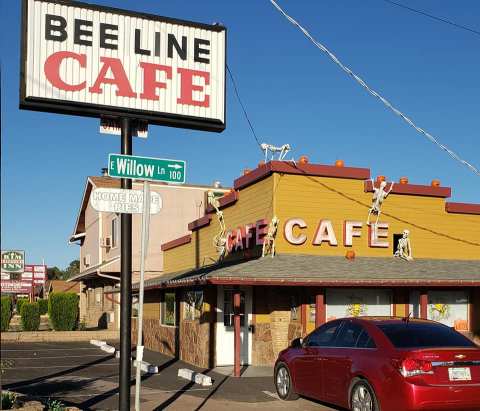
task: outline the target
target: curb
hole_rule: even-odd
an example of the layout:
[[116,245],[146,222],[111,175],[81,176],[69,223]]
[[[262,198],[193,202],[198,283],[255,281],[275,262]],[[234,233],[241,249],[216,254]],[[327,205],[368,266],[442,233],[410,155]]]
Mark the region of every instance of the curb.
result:
[[178,370],[178,377],[180,377],[188,380],[197,384],[199,384],[203,386],[210,386],[212,385],[212,381],[211,377],[201,373],[196,372],[192,370],[184,368]]

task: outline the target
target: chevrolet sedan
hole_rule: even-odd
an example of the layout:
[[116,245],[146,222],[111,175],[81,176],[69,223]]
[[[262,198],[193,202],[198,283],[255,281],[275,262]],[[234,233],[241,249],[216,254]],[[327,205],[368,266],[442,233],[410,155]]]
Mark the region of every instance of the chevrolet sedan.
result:
[[284,400],[292,400],[301,395],[357,411],[470,410],[480,411],[480,348],[467,338],[453,329],[440,323],[426,320],[388,317],[357,317],[331,321],[317,328],[304,339],[295,339],[291,346],[280,353],[275,365],[274,380],[279,397]]

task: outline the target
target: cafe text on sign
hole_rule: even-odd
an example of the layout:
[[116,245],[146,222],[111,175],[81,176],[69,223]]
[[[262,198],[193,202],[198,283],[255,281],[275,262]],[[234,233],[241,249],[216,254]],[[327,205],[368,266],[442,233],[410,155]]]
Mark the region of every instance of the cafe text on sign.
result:
[[215,131],[222,131],[225,127],[225,30],[223,26],[195,23],[75,2],[69,3],[59,0],[24,0],[22,66],[20,107],[30,109],[60,112],[91,116],[110,115],[124,115],[158,124]]

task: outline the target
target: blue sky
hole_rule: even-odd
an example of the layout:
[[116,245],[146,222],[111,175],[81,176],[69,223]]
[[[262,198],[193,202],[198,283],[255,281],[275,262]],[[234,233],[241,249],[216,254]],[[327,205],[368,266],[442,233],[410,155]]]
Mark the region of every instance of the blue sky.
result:
[[[479,177],[449,157],[387,110],[342,72],[310,43],[265,0],[224,1],[96,0],[100,4],[209,23],[221,21],[228,29],[228,60],[257,133],[262,141],[276,144],[291,143],[294,158],[306,153],[312,162],[331,164],[339,157],[348,165],[370,167],[373,175],[382,174],[395,181],[405,174],[412,183],[429,184],[434,177],[453,189],[452,201],[480,203]],[[478,167],[480,163],[479,129],[480,57],[480,36],[434,21],[379,0],[279,0],[279,4],[356,72],[427,130]],[[106,165],[108,152],[119,152],[119,137],[98,134],[98,119],[22,111],[18,109],[20,0],[2,2],[1,18],[2,100],[1,248],[25,249],[28,263],[40,263],[43,257],[48,265],[66,266],[72,259],[78,258],[79,248],[67,244],[79,207],[86,177],[99,174]],[[187,160],[187,183],[208,184],[217,179],[227,186],[247,167],[254,167],[262,156],[248,128],[231,86],[227,82],[227,129],[221,134],[150,126],[148,140],[134,140],[134,154]],[[401,0],[406,4],[479,30],[480,1],[472,0],[450,2]]]

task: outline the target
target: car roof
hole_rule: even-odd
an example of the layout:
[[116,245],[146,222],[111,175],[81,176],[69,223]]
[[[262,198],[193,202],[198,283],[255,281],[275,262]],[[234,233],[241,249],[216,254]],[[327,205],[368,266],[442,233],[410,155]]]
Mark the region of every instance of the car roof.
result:
[[[363,321],[371,323],[375,325],[392,324],[401,324],[407,322],[407,317],[383,316],[360,316],[356,317],[349,317],[344,319],[351,319]],[[440,324],[430,320],[415,318],[408,318],[408,323],[425,324]]]

